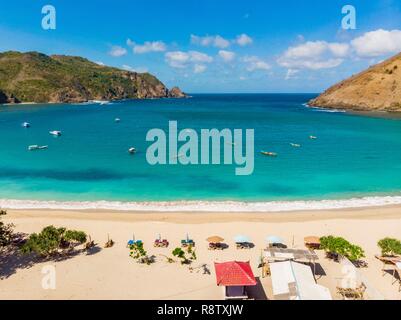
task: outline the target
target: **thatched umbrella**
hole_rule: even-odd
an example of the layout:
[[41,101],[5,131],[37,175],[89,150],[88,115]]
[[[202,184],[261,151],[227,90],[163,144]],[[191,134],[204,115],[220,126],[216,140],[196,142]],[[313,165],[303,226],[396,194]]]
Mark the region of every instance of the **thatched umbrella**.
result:
[[206,239],[209,243],[220,243],[225,240],[222,237],[218,236],[212,236]]
[[304,238],[304,242],[307,244],[314,244],[318,245],[319,244],[320,246],[320,238],[316,236],[308,236]]

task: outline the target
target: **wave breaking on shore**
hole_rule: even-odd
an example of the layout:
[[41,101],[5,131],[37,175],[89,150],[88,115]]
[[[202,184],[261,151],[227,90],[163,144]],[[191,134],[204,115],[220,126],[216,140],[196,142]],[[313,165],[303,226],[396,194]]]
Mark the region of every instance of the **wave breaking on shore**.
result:
[[401,196],[380,196],[375,197],[367,197],[338,200],[277,201],[265,202],[215,201],[177,201],[155,202],[131,202],[109,201],[84,201],[80,202],[66,201],[48,201],[26,200],[0,199],[0,208],[7,209],[17,209],[21,210],[25,209],[80,210],[101,210],[151,212],[279,212],[317,210],[324,210],[354,208],[375,207],[394,205],[401,205]]

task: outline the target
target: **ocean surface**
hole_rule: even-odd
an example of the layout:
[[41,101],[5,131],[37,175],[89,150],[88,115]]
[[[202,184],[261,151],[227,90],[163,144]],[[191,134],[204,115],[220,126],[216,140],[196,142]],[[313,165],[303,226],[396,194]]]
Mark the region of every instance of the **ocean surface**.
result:
[[[366,117],[347,113],[308,108],[305,103],[316,95],[308,94],[235,94],[215,95],[203,94],[187,99],[173,99],[126,101],[104,104],[94,103],[70,105],[34,105],[0,106],[0,206],[11,208],[95,208],[153,210],[199,210],[248,211],[269,210],[273,211],[346,207],[401,203],[401,120],[381,117]],[[151,143],[144,140],[149,129],[156,128],[167,129],[171,120],[177,121],[179,130],[191,128],[200,133],[200,129],[255,129],[255,162],[253,175],[235,176],[236,165],[148,165],[145,152]],[[28,151],[28,145],[49,145],[47,150]],[[261,150],[276,152],[278,157],[262,156]],[[52,130],[62,130],[62,137],[53,137],[48,133]],[[135,147],[138,151],[134,156],[127,153],[128,147]],[[21,124],[26,121],[32,125],[24,129]],[[300,148],[292,147],[290,143],[301,144]],[[310,139],[310,135],[317,136],[315,140]]]

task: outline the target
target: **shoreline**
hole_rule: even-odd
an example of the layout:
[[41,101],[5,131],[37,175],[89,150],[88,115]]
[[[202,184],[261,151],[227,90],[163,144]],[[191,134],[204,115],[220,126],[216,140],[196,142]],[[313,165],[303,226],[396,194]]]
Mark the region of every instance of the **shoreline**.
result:
[[158,212],[163,213],[184,212],[190,212],[209,213],[213,212],[228,213],[267,213],[280,214],[288,212],[298,212],[313,211],[342,210],[376,208],[391,206],[401,206],[401,196],[374,196],[367,197],[331,200],[303,200],[259,202],[231,201],[188,201],[184,200],[180,201],[141,201],[135,202],[113,201],[100,200],[98,201],[52,201],[32,200],[0,199],[0,208],[15,210],[47,210],[96,211],[135,212]]
[[197,211],[187,212],[158,212],[136,211],[96,210],[81,210],[27,209],[7,209],[9,219],[15,219],[32,218],[37,219],[42,218],[98,221],[102,220],[128,222],[163,222],[179,224],[206,224],[211,222],[216,223],[239,222],[273,222],[277,223],[304,222],[339,220],[382,220],[401,219],[401,205],[392,205],[388,206],[375,207],[322,210],[287,211],[278,213],[270,212],[201,212]]

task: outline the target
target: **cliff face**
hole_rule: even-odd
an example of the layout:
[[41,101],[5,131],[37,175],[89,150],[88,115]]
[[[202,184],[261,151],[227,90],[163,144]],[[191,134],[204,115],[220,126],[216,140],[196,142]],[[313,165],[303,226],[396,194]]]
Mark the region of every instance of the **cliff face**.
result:
[[378,111],[401,112],[401,53],[387,60],[341,82],[333,86],[318,97],[310,101],[308,105],[320,107],[357,110],[358,111]]
[[0,53],[0,103],[36,102],[41,103],[68,103],[85,102],[89,100],[111,100],[157,98],[166,98],[171,96],[166,86],[150,73],[136,73],[99,65],[81,57],[75,57],[58,55],[50,56],[35,52],[22,53],[17,52]]

